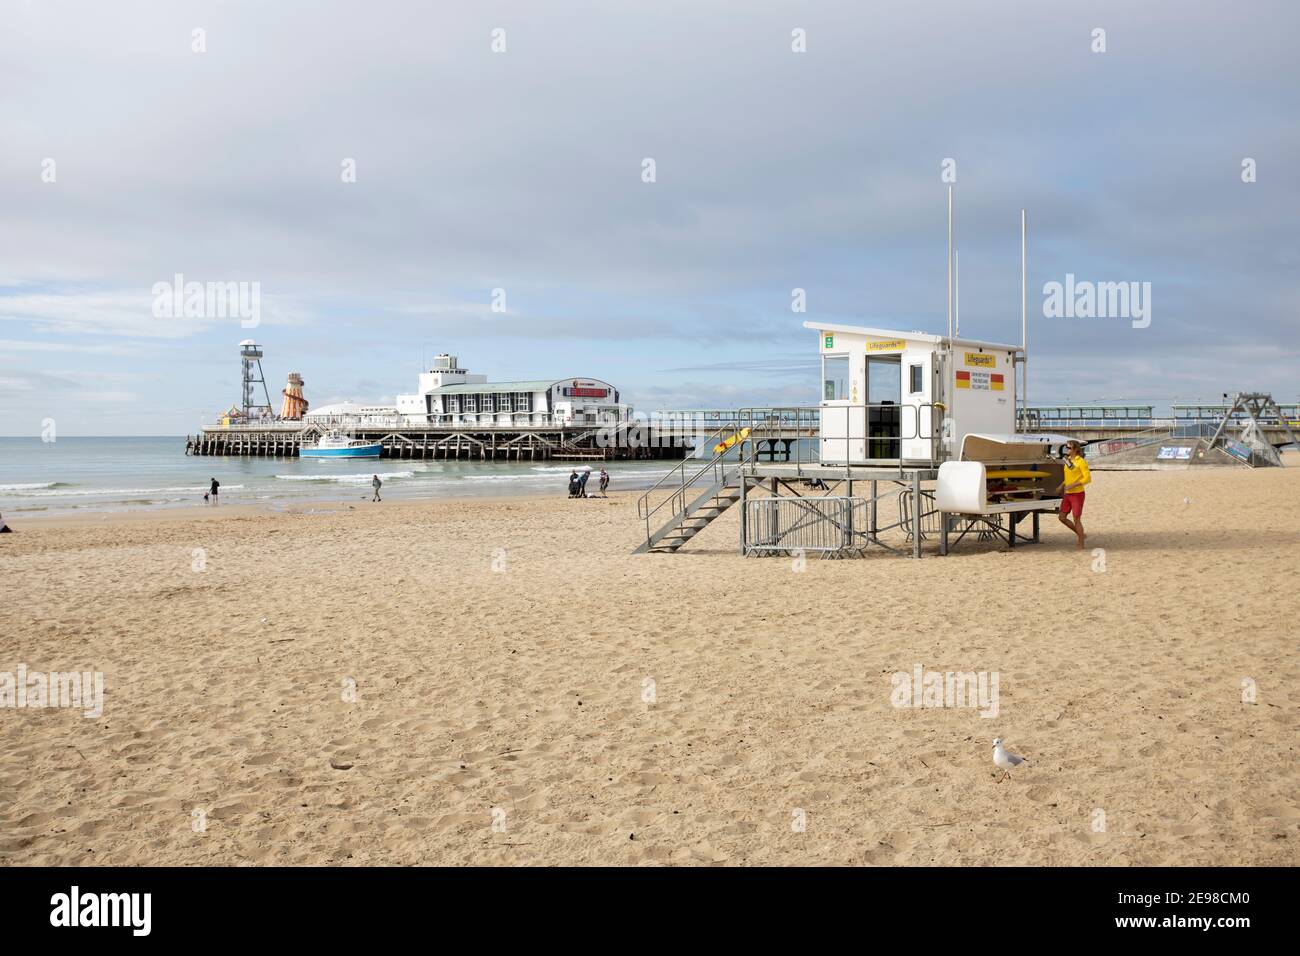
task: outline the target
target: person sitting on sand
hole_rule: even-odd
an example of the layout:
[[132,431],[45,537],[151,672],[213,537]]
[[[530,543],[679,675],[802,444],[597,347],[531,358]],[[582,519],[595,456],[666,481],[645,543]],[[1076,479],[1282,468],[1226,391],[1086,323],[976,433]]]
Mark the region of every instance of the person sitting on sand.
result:
[[606,470],[602,465],[599,476],[599,490],[602,497],[607,497],[607,489],[611,478]]
[[[1086,536],[1081,518],[1085,499],[1084,487],[1091,482],[1090,470],[1082,454],[1082,446],[1078,441],[1072,440],[1065,444],[1066,460],[1063,482],[1057,487],[1057,493],[1064,495],[1058,515],[1059,521],[1076,534],[1076,550],[1082,550],[1085,546]],[[1072,513],[1074,520],[1069,520]]]
[[5,523],[2,516],[0,516],[0,533],[12,533],[12,529]]
[[374,490],[372,501],[377,502],[381,501],[380,490],[382,482],[376,473],[372,480],[372,486]]
[[577,470],[573,469],[570,474],[568,484],[569,498],[575,498],[579,497],[580,485],[580,481],[578,475]]

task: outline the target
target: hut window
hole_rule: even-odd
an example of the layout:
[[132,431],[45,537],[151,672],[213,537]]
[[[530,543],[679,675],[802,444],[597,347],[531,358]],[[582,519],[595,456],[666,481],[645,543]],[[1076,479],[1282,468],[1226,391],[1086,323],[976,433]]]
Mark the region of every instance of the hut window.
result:
[[823,359],[823,401],[849,400],[849,386],[850,364],[849,355],[825,355]]
[[909,390],[910,394],[918,394],[923,392],[923,366],[920,364],[913,364],[909,366]]

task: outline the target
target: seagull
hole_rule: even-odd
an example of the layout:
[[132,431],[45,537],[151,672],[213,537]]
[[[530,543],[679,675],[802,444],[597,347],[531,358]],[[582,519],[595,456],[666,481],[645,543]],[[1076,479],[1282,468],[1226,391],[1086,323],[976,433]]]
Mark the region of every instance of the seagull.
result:
[[[993,763],[1003,771],[1006,779],[1010,779],[1010,770],[1026,761],[1027,759],[1008,752],[1004,749],[1002,737],[993,740]],[[999,778],[999,783],[1004,778]]]

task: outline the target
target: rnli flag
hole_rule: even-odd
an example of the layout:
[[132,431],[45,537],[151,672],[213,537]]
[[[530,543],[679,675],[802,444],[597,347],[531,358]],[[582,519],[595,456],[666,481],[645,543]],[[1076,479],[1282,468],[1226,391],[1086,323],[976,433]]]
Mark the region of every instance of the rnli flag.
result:
[[992,390],[1004,390],[1004,375],[1000,373],[992,373],[990,376],[990,386]]
[[963,370],[956,370],[956,388],[971,388],[970,372]]

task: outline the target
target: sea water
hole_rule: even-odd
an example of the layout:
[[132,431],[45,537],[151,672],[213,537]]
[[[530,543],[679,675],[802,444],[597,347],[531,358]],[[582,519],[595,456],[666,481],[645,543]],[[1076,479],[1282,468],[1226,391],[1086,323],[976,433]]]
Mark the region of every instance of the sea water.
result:
[[[254,457],[186,456],[183,437],[61,437],[50,443],[35,437],[0,437],[0,514],[11,515],[149,509],[202,505],[212,477],[220,481],[220,505],[260,505],[274,508],[372,498],[371,477],[377,473],[384,483],[380,494],[386,499],[423,499],[548,494],[566,497],[568,476],[576,464],[556,461],[490,462],[383,459],[344,460]],[[647,488],[677,465],[677,461],[606,461],[613,492]],[[593,462],[588,491],[595,492],[601,462]]]

